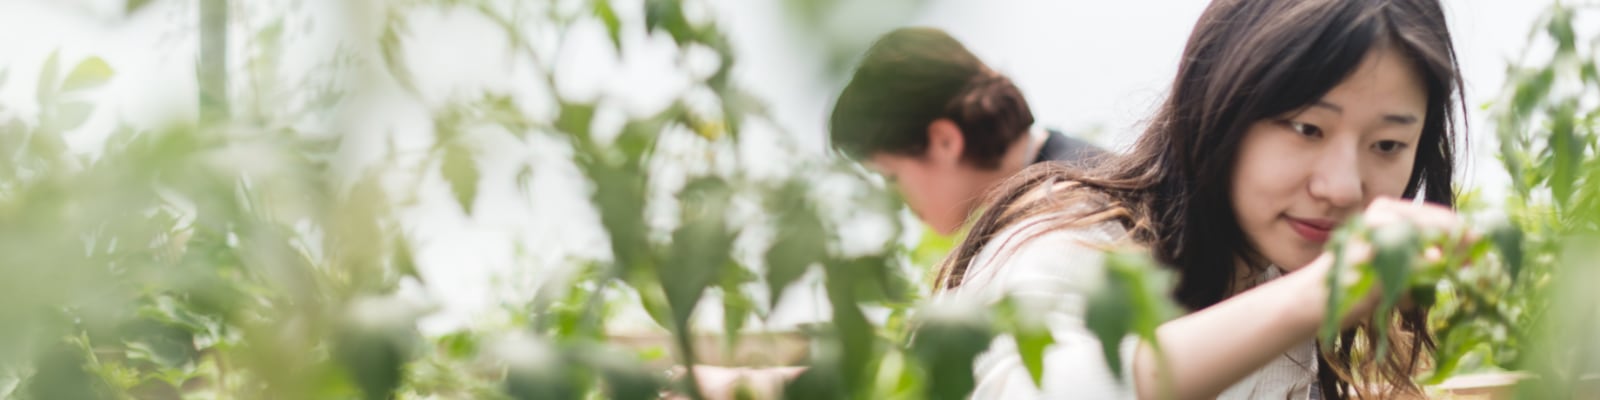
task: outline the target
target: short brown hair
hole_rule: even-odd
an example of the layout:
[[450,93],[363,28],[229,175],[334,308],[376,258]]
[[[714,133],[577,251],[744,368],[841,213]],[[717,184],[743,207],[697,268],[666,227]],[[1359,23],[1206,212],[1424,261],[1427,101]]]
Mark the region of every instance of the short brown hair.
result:
[[872,45],[835,103],[830,120],[830,139],[834,148],[855,159],[866,159],[877,153],[922,155],[928,146],[927,128],[936,119],[949,119],[959,127],[965,141],[963,159],[981,168],[997,168],[1005,151],[1034,124],[1034,117],[1020,90],[1006,77],[990,69],[960,43],[940,29],[915,27],[898,29],[883,36]]

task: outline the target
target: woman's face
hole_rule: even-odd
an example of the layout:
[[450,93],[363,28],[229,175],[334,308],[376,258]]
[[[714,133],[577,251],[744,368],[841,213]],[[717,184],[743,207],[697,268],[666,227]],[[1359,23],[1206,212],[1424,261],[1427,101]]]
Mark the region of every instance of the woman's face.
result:
[[1407,58],[1394,50],[1382,49],[1369,52],[1357,70],[1317,102],[1301,110],[1254,123],[1243,137],[1232,176],[1231,203],[1247,241],[1271,263],[1290,271],[1301,268],[1320,255],[1332,229],[1347,218],[1362,211],[1367,203],[1380,196],[1402,197],[1414,163],[1427,106],[1426,88]]

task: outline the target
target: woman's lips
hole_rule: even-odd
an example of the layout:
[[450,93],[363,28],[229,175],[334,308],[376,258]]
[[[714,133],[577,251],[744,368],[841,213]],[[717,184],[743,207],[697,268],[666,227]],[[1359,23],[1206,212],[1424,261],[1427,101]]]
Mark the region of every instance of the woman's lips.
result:
[[1290,217],[1285,217],[1292,229],[1303,238],[1311,242],[1321,244],[1327,242],[1331,232],[1336,225],[1333,221],[1321,219],[1302,219]]

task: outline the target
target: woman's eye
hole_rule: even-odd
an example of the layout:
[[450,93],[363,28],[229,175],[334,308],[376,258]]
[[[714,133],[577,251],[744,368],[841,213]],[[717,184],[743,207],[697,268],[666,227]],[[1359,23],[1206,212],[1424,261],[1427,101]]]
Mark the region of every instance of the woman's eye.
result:
[[1322,135],[1322,131],[1317,126],[1305,123],[1293,121],[1286,121],[1289,127],[1296,132],[1304,136],[1313,137],[1319,137]]
[[1387,154],[1396,152],[1406,149],[1407,144],[1402,142],[1391,140],[1383,140],[1385,141],[1380,141],[1374,144],[1374,147],[1378,152]]

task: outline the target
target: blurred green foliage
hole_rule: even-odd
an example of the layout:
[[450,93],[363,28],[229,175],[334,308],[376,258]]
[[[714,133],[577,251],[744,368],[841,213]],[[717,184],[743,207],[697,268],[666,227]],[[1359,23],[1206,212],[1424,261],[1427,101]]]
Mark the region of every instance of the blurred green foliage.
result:
[[[372,60],[333,60],[324,69],[372,62],[407,96],[423,97],[407,55],[417,14],[470,13],[492,23],[552,100],[549,110],[529,111],[532,100],[500,93],[426,104],[432,107],[431,142],[416,161],[391,147],[376,164],[350,170],[340,167],[341,150],[358,144],[346,134],[301,130],[302,122],[336,113],[345,98],[371,88],[319,81],[277,82],[285,26],[281,20],[254,27],[243,64],[202,48],[199,73],[202,119],[155,129],[118,128],[92,157],[71,150],[63,138],[83,127],[97,106],[86,96],[117,77],[115,67],[98,58],[46,60],[36,88],[37,114],[0,123],[0,298],[0,398],[38,399],[345,398],[473,398],[477,399],[656,398],[664,389],[698,398],[695,378],[666,380],[664,363],[693,366],[704,351],[692,320],[702,306],[722,308],[724,354],[751,337],[746,322],[768,318],[786,291],[817,290],[827,301],[827,320],[797,333],[810,343],[807,370],[783,390],[789,398],[963,398],[972,388],[971,361],[997,337],[1010,336],[1036,384],[1044,377],[1043,353],[1054,341],[1043,325],[1008,301],[985,305],[922,301],[930,289],[901,238],[900,201],[858,166],[819,156],[794,158],[779,177],[748,173],[756,159],[741,147],[751,124],[775,125],[763,104],[731,78],[738,59],[725,32],[697,0],[509,2],[488,0],[399,0],[368,4],[377,34],[358,43],[373,48]],[[1380,244],[1378,258],[1357,270],[1356,286],[1381,287],[1387,310],[1403,292],[1432,305],[1441,349],[1429,382],[1485,367],[1529,372],[1540,378],[1521,389],[1531,398],[1559,397],[1600,363],[1595,297],[1584,285],[1600,280],[1593,247],[1600,211],[1600,163],[1595,156],[1600,82],[1594,59],[1600,40],[1580,44],[1572,27],[1582,9],[1557,7],[1541,21],[1538,39],[1556,43],[1550,63],[1512,67],[1506,98],[1493,107],[1504,165],[1515,182],[1502,224],[1473,246],[1467,257],[1411,269],[1423,245],[1454,242],[1452,236],[1405,231],[1357,232]],[[579,174],[607,239],[607,257],[572,261],[565,279],[548,284],[512,310],[511,326],[477,326],[428,338],[418,332],[418,319],[433,311],[398,294],[401,285],[425,286],[400,214],[422,191],[420,176],[438,177],[464,214],[476,214],[487,180],[482,142],[486,127],[524,146],[558,142]],[[598,116],[622,98],[569,98],[556,90],[555,47],[585,24],[597,26],[618,55],[642,43],[626,39],[634,29],[671,42],[680,58],[712,53],[715,67],[697,74],[684,64],[660,67],[693,77],[689,89],[659,110],[629,117],[613,130]],[[1116,344],[1127,335],[1153,339],[1156,326],[1179,313],[1165,294],[1171,278],[1145,254],[1110,253],[1105,282],[1089,303],[1088,325],[1105,344],[1108,362],[1117,365]],[[850,3],[789,1],[799,28],[826,32],[833,64],[846,65],[871,35],[833,29]],[[670,351],[623,344],[606,325],[618,307],[642,307],[662,330]],[[226,1],[202,0],[201,42],[223,42],[231,22]],[[879,244],[840,233],[877,220],[891,227]],[[516,165],[515,184],[526,186],[534,164]],[[129,13],[150,7],[150,2],[128,2]],[[919,0],[885,5],[915,10]],[[935,237],[917,247],[948,247]],[[1339,308],[1353,295],[1329,299]]]

